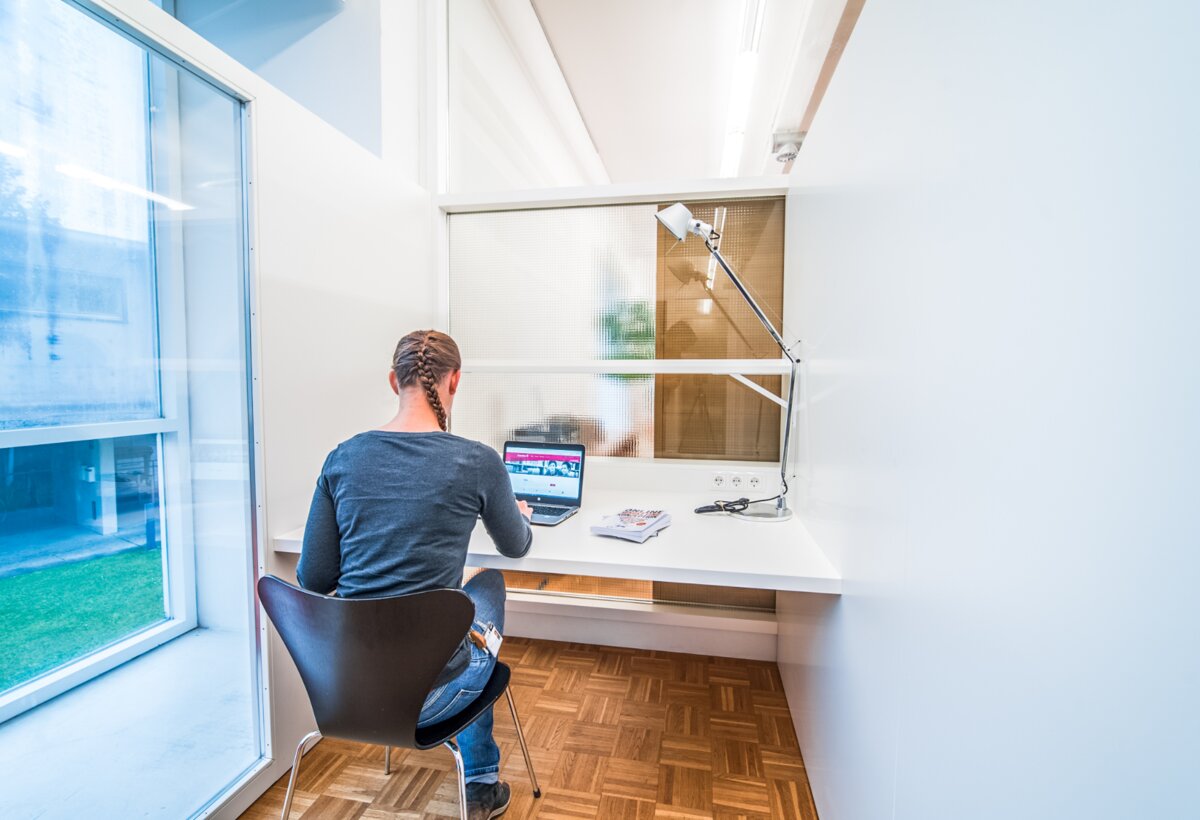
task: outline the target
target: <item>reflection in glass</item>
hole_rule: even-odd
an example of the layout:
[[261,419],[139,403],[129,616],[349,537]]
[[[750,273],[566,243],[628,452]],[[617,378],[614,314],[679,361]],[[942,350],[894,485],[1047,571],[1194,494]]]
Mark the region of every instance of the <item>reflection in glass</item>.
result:
[[160,411],[155,339],[156,299],[153,278],[149,200],[118,186],[143,192],[152,187],[148,147],[147,93],[143,50],[97,25],[81,25],[80,13],[61,3],[17,4],[0,5],[0,54],[9,55],[0,85],[0,429],[156,417]]

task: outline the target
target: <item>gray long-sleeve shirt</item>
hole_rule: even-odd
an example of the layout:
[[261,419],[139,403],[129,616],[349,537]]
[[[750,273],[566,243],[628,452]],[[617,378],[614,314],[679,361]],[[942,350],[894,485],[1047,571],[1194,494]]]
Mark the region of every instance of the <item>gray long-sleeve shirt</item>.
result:
[[[522,557],[532,542],[532,530],[518,508],[508,475],[500,456],[486,445],[442,432],[415,433],[368,430],[344,442],[328,455],[315,487],[296,576],[304,589],[347,597],[376,597],[461,586],[467,549],[477,518],[481,516],[500,553],[510,557]],[[470,656],[465,641],[438,679],[440,685],[463,670]]]

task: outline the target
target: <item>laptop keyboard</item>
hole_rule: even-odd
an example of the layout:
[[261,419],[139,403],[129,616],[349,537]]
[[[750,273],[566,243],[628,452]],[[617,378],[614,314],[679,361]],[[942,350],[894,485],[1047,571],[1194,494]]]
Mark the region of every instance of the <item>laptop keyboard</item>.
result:
[[554,516],[558,516],[565,512],[567,508],[555,506],[537,505],[531,505],[532,512],[537,515]]

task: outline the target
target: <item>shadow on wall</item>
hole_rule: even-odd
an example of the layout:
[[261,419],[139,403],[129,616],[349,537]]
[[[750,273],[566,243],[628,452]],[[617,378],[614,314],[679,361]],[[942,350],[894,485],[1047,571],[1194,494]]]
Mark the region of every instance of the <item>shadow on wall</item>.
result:
[[285,49],[320,27],[345,10],[344,0],[270,0],[248,3],[241,0],[175,0],[174,15],[205,38],[219,44],[228,32],[237,31],[253,33],[238,42],[245,46],[254,43],[254,51],[248,51],[244,47],[235,57],[251,66]]

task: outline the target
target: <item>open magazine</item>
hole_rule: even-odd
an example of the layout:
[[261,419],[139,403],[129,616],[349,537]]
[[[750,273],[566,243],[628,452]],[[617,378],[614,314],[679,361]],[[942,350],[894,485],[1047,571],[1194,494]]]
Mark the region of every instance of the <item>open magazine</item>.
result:
[[670,524],[670,515],[662,510],[627,509],[615,515],[604,516],[599,523],[591,527],[591,534],[615,537],[642,543],[659,532]]

